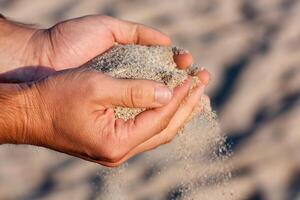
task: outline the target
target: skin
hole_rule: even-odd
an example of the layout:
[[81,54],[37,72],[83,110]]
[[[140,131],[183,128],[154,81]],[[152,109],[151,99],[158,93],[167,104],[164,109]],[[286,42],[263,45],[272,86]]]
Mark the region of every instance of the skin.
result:
[[[130,80],[116,79],[109,76],[81,66],[91,59],[113,46],[115,42],[126,44],[159,45],[171,45],[171,39],[161,32],[139,24],[99,15],[93,15],[62,22],[48,29],[40,29],[0,19],[0,114],[0,144],[29,144],[48,148],[107,166],[112,167],[118,166],[136,154],[153,149],[172,140],[197,106],[205,87],[209,83],[210,75],[205,69],[197,74],[201,81],[197,87],[188,95],[191,84],[191,77],[172,92],[164,85],[153,81],[143,80]],[[138,115],[135,119],[126,121],[114,118],[113,108],[117,106],[151,108]],[[194,61],[189,53],[174,58],[179,68],[187,68]]]

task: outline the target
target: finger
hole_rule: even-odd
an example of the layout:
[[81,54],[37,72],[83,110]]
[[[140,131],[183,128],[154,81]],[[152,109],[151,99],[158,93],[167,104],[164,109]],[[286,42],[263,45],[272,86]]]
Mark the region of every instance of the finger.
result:
[[175,88],[173,97],[169,104],[163,107],[145,111],[136,116],[135,120],[129,120],[125,122],[120,124],[116,124],[116,128],[115,129],[117,134],[123,135],[127,135],[128,137],[124,139],[124,143],[129,147],[128,151],[157,134],[167,127],[167,126],[183,100],[187,96],[191,83],[191,78],[188,78],[183,84]]
[[127,21],[114,18],[106,16],[102,16],[102,21],[111,31],[116,42],[123,44],[131,44],[152,45],[163,45],[167,46],[171,45],[171,40],[168,36],[163,33],[159,31],[140,24]]
[[190,53],[186,53],[184,54],[174,55],[174,60],[177,65],[180,69],[186,69],[190,66],[191,66],[193,62],[193,58],[191,54]]
[[[174,138],[176,134],[182,126],[189,118],[193,112],[193,111],[198,104],[199,100],[199,96],[203,95],[203,87],[201,86],[196,87],[198,88],[194,88],[190,96],[188,96],[186,100],[182,103],[180,107],[171,120],[167,128],[159,133],[148,140],[137,146],[131,150],[116,162],[106,161],[101,160],[96,160],[89,157],[78,154],[74,155],[76,156],[89,161],[95,162],[102,165],[109,167],[116,167],[120,165],[135,155],[143,152],[148,151],[168,142]],[[116,120],[120,123],[123,123],[122,120]]]
[[104,83],[110,87],[102,88],[99,91],[99,96],[101,95],[104,104],[115,106],[119,106],[135,108],[154,108],[163,106],[170,102],[172,98],[172,91],[164,84],[149,80],[142,80],[120,79],[111,78],[107,83]]
[[[210,100],[208,96],[204,94],[203,94],[200,99],[200,100],[194,108],[191,114],[187,119],[186,121],[188,122],[192,120],[194,116],[201,112],[211,112]],[[204,110],[205,109],[207,110]]]
[[210,73],[205,69],[204,68],[200,68],[202,69],[196,74],[199,78],[201,82],[205,85],[208,85],[210,81],[211,77]]
[[211,102],[209,97],[207,95],[203,95],[203,97],[201,99],[201,104],[203,105],[202,108],[205,109],[206,112],[212,112]]
[[165,137],[165,143],[171,141],[179,130],[183,127],[184,124],[188,122],[189,116],[194,112],[194,108],[199,104],[199,100],[201,96],[204,92],[205,86],[206,85],[200,84],[198,86],[192,89],[192,92],[182,104],[170,122],[169,126],[166,129],[167,134]]
[[178,110],[170,121],[169,125],[163,131],[158,134],[153,136],[153,137],[139,145],[127,153],[122,159],[115,163],[112,163],[112,165],[119,165],[127,160],[133,156],[140,153],[151,150],[161,145],[169,142],[174,138],[181,128],[187,121],[190,117],[194,111],[195,107],[198,106],[199,100],[204,91],[204,85],[200,85],[193,89],[193,90],[190,96],[188,96],[184,102],[183,102]]

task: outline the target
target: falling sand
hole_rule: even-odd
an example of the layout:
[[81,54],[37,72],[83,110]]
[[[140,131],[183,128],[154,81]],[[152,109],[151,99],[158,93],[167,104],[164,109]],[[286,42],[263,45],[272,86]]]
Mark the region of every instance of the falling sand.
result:
[[[147,161],[149,166],[153,165],[161,167],[155,176],[157,178],[165,176],[158,184],[160,184],[160,190],[169,191],[169,195],[167,199],[232,199],[232,192],[225,186],[230,177],[229,169],[226,161],[230,153],[225,145],[225,139],[222,135],[218,125],[216,114],[211,109],[208,101],[202,97],[199,102],[198,108],[184,128],[178,135],[174,142],[168,145],[163,146],[158,149],[147,153]],[[188,75],[194,75],[199,69],[197,65],[191,66],[189,70],[181,70],[176,68],[176,64],[173,59],[174,55],[185,53],[185,50],[175,47],[131,45],[121,45],[117,44],[108,51],[89,62],[87,66],[117,78],[136,79],[145,79],[157,81],[165,84],[171,89],[173,89],[184,81]],[[131,197],[125,197],[124,181],[126,183],[126,172],[127,168],[123,166],[119,169],[115,170],[107,171],[104,176],[106,180],[104,195],[100,199],[116,200],[139,199],[150,193],[154,199],[162,199],[167,198],[162,196],[153,197],[151,192],[151,188],[132,193]],[[133,118],[145,109],[137,109],[118,107],[114,110],[117,118],[128,119]],[[170,191],[170,183],[176,183],[176,187]],[[213,185],[214,191],[208,191]],[[199,80],[194,77],[194,84]],[[153,188],[153,192],[158,189]]]

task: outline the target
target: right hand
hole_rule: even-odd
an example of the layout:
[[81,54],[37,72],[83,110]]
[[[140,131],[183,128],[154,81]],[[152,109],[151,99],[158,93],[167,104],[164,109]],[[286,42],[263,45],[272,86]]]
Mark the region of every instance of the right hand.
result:
[[[5,83],[16,83],[35,81],[52,74],[56,71],[80,66],[111,48],[115,43],[124,44],[155,45],[171,46],[171,40],[168,36],[159,31],[141,24],[122,20],[102,15],[90,15],[57,23],[56,25],[46,29],[37,29],[30,26],[26,26],[6,20],[0,20],[0,82]],[[192,64],[193,60],[191,53],[187,53],[173,57],[179,68],[186,68]]]
[[[198,103],[205,86],[201,83],[188,95],[191,82],[191,78],[187,79],[184,83],[176,88],[173,93],[164,85],[153,81],[116,79],[91,69],[81,67],[58,72],[54,75],[35,83],[28,87],[22,87],[21,93],[25,98],[25,106],[27,115],[22,124],[25,129],[15,137],[13,143],[22,143],[42,146],[111,167],[117,166],[136,154],[149,150],[172,140]],[[141,113],[132,120],[125,121],[121,119],[115,119],[113,110],[115,106],[153,108]],[[210,76],[205,70],[199,75],[202,80]],[[157,88],[163,94],[159,95],[155,92]]]

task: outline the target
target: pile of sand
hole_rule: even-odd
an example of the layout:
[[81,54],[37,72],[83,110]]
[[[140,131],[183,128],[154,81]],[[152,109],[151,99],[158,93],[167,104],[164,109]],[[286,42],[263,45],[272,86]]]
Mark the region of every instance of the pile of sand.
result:
[[[115,45],[115,46],[103,54],[95,58],[87,64],[88,66],[117,78],[136,79],[145,79],[157,81],[166,84],[171,89],[172,89],[180,84],[186,79],[188,75],[192,75],[197,69],[195,64],[190,70],[181,70],[177,68],[173,58],[174,55],[185,53],[185,50],[175,47],[153,46],[131,45]],[[126,119],[132,118],[142,111],[144,109],[133,109],[118,107],[115,110],[116,117]],[[193,81],[197,81],[195,77]]]

